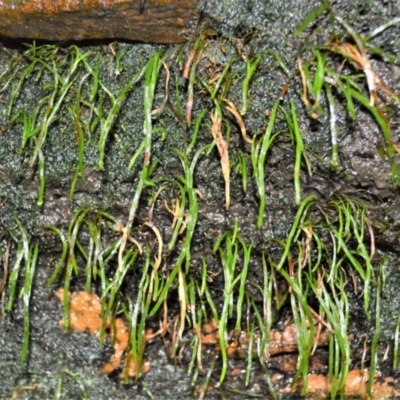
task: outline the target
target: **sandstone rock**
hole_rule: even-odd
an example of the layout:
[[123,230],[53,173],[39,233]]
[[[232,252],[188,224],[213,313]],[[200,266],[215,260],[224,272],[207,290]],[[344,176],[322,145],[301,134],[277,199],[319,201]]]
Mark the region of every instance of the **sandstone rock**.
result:
[[198,18],[197,5],[197,0],[52,0],[0,0],[0,36],[12,38],[23,38],[62,41],[111,38],[124,39],[135,41],[159,43],[175,43],[184,42],[193,31]]

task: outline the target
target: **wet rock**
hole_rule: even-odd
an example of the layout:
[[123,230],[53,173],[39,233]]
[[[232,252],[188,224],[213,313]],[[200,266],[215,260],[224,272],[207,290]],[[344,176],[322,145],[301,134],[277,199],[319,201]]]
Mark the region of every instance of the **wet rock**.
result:
[[0,0],[0,36],[12,38],[24,38],[60,41],[113,38],[155,43],[177,43],[184,42],[193,30],[198,20],[197,5],[197,0],[56,0]]

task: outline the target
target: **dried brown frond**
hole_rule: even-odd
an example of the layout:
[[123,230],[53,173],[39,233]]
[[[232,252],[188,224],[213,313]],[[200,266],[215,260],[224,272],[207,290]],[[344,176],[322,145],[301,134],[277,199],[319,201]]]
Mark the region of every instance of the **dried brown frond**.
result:
[[222,135],[222,121],[221,117],[215,109],[214,112],[211,112],[212,126],[212,134],[216,142],[217,147],[220,155],[222,171],[225,182],[225,200],[226,209],[229,209],[230,203],[230,167],[228,149],[228,144],[224,139]]

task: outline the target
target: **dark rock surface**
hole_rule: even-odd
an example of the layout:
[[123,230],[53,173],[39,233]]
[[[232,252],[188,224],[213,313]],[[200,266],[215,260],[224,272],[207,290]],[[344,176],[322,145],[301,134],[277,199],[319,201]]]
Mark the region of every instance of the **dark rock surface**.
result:
[[[18,399],[81,399],[84,392],[89,399],[185,399],[198,397],[187,373],[189,341],[181,364],[169,360],[161,340],[155,340],[146,351],[146,358],[151,364],[150,371],[138,382],[132,380],[126,385],[116,379],[101,374],[97,371],[110,355],[110,343],[102,347],[96,338],[88,334],[63,331],[58,324],[63,311],[53,292],[62,284],[62,279],[49,288],[46,284],[62,251],[59,239],[50,234],[46,227],[52,224],[65,232],[76,209],[91,207],[106,210],[121,221],[126,221],[140,171],[126,168],[143,135],[143,84],[133,89],[124,103],[107,149],[107,162],[104,172],[97,169],[97,133],[87,140],[85,159],[86,182],[79,181],[72,201],[69,196],[70,184],[77,163],[75,129],[67,110],[62,110],[48,137],[44,151],[46,159],[46,189],[44,207],[36,206],[39,181],[37,170],[29,168],[30,150],[20,151],[22,124],[10,124],[7,106],[12,96],[12,85],[2,90],[0,100],[0,239],[17,230],[14,215],[18,217],[41,249],[32,294],[29,354],[26,364],[19,363],[23,334],[23,299],[17,297],[23,287],[19,284],[13,310],[0,319],[0,399],[9,399],[22,387],[38,387],[21,393]],[[398,290],[400,279],[398,271],[400,241],[399,237],[400,205],[398,191],[390,181],[390,165],[376,151],[382,139],[381,133],[369,114],[360,107],[357,121],[349,121],[344,103],[337,102],[340,162],[345,173],[339,174],[329,169],[330,141],[328,112],[316,123],[309,119],[300,98],[301,86],[297,75],[290,96],[299,108],[299,120],[308,152],[321,155],[321,160],[313,159],[314,173],[311,178],[303,167],[301,174],[304,196],[317,193],[322,207],[337,194],[359,199],[370,206],[374,225],[382,224],[382,232],[375,231],[379,257],[388,257],[384,295],[381,299],[382,332],[377,357],[380,370],[386,374],[398,374],[385,351],[388,347],[391,355],[400,301]],[[214,273],[213,295],[223,297],[221,272],[211,248],[220,234],[231,229],[236,220],[240,226],[240,233],[260,253],[273,244],[273,238],[286,238],[295,214],[293,180],[293,153],[289,141],[282,140],[269,154],[266,169],[267,206],[263,229],[257,230],[255,226],[258,204],[254,183],[251,179],[246,194],[241,188],[241,175],[232,171],[232,205],[229,211],[224,210],[224,188],[217,151],[198,161],[195,185],[205,198],[199,202],[199,220],[193,243],[191,273],[199,275],[203,256]],[[321,3],[315,0],[305,1],[209,1],[201,4],[213,28],[225,35],[216,37],[206,50],[210,62],[223,65],[225,55],[220,48],[232,53],[227,35],[243,36],[255,27],[260,34],[257,51],[272,50],[279,53],[293,71],[296,67],[296,57],[307,40],[327,43],[326,23],[299,38],[292,34],[302,19]],[[114,37],[168,43],[167,33],[156,39],[166,21],[157,20],[157,9],[167,2],[147,1],[141,15],[139,1],[132,2],[130,25],[125,27],[119,19],[116,35],[108,25],[106,12],[100,20],[91,11],[83,10],[82,16],[91,14],[90,29],[82,37],[79,24],[71,27],[70,36],[54,36],[61,24],[53,20],[54,31],[45,25],[45,14],[38,7],[30,20],[21,12],[26,2],[18,2],[21,26],[9,24],[3,34],[10,37],[26,37],[56,40]],[[113,45],[122,55],[122,67],[117,74],[115,57],[108,46],[82,48],[82,53],[91,51],[101,58],[101,78],[114,93],[119,93],[135,71],[139,71],[161,46],[120,42]],[[251,85],[251,105],[244,119],[251,135],[263,130],[266,122],[265,111],[271,108],[287,79],[278,66],[265,57]],[[365,34],[400,15],[394,1],[335,1],[335,12],[347,20],[357,32]],[[153,158],[160,161],[155,177],[173,179],[184,172],[174,149],[184,147],[186,138],[175,115],[167,112],[161,121],[168,130],[167,140],[154,139]],[[222,391],[206,393],[205,399],[248,399],[251,394],[267,397],[267,385],[261,368],[253,361],[251,383],[247,388],[240,377],[232,376],[226,386],[219,386],[217,377],[210,382]],[[355,335],[353,361],[358,364],[364,355],[362,346],[370,340],[375,325],[365,317],[362,307],[362,293],[353,292],[350,331]],[[45,85],[52,81],[46,74],[42,81],[26,80],[15,105],[16,110],[32,110],[47,93]],[[381,78],[398,94],[400,86],[399,66],[376,56],[372,61]],[[399,26],[394,26],[375,38],[374,42],[390,53],[399,53]],[[154,209],[154,224],[165,234],[170,235],[171,218],[159,200]],[[13,43],[0,54],[0,66],[4,72],[25,51]],[[138,213],[137,234],[142,221],[148,218],[149,206],[146,200],[153,195],[149,188],[141,202]],[[232,153],[246,150],[235,126],[231,136]],[[395,105],[392,116],[393,138],[398,144],[399,130],[399,107]],[[251,264],[252,283],[262,282],[261,260]],[[211,143],[212,139],[207,119],[198,136],[201,144]],[[83,290],[84,280],[83,270],[73,279],[72,290]],[[248,367],[246,359],[230,361],[232,366],[245,371]],[[144,32],[145,19],[154,17],[155,21],[151,32]],[[169,202],[180,193],[169,188],[163,194]],[[240,104],[241,88],[236,82],[232,95]],[[161,83],[157,89],[157,104],[161,103],[165,91]],[[134,298],[135,274],[126,290]],[[136,28],[134,22],[144,39],[128,37]],[[9,271],[14,267],[16,248],[13,248]],[[72,12],[67,12],[63,23],[68,27]],[[167,55],[175,52],[178,46],[165,47]],[[66,47],[59,47],[60,59],[69,51]],[[198,113],[204,106],[199,98],[194,113]],[[168,271],[174,260],[170,257],[163,268]],[[39,36],[31,35],[27,29],[34,26]],[[178,83],[185,101],[185,84]],[[0,19],[11,14],[10,10],[0,14]],[[0,263],[0,278],[3,273],[4,263]],[[3,309],[7,299],[2,299],[0,304]],[[227,389],[242,389],[242,394]],[[281,381],[290,385],[290,377]],[[3,254],[7,243],[2,241]],[[373,292],[371,303],[377,298]],[[97,58],[87,58],[94,63]]]

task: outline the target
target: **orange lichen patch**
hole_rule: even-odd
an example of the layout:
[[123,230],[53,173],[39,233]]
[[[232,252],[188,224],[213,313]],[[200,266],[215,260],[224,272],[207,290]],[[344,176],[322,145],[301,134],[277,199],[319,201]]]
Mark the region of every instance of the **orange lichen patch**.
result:
[[[295,324],[288,324],[283,331],[275,330],[271,330],[269,346],[268,350],[270,355],[285,353],[296,352],[298,348],[297,329]],[[322,346],[327,344],[329,339],[329,333],[327,329],[322,329],[316,337],[316,342],[314,343],[314,347]]]
[[238,356],[241,357],[245,357],[248,351],[249,339],[247,332],[243,332],[230,331],[228,336],[227,353],[228,357],[234,357]]
[[[270,357],[268,361],[268,365],[271,369],[278,370],[282,373],[288,374],[292,374],[296,373],[299,354],[297,353],[288,353],[278,354]],[[328,368],[326,364],[326,351],[317,349],[315,353],[310,356],[309,361],[309,371],[311,371],[315,374],[324,374],[327,372]]]
[[[288,373],[294,373],[297,367],[298,349],[297,330],[295,324],[287,324],[283,331],[271,330],[267,353],[269,362],[282,372],[272,375],[271,380],[275,386],[280,386],[280,382],[285,379]],[[327,366],[323,364],[317,350],[310,358],[310,370],[320,373],[309,374],[307,385],[306,399],[322,399],[329,398],[332,388],[328,377],[321,373],[327,370]],[[345,398],[358,398],[367,399],[368,372],[357,369],[349,372],[345,384]],[[398,398],[400,394],[400,383],[393,378],[389,377],[383,380],[376,373],[371,389],[372,399],[381,399]],[[227,353],[229,357],[247,357],[249,348],[250,338],[246,332],[237,332],[232,330],[228,335]],[[213,318],[207,323],[203,325],[200,334],[201,345],[213,345],[218,352],[219,334],[218,324]],[[295,385],[278,388],[279,393],[301,393],[303,380],[299,379]],[[324,326],[316,338],[315,348],[328,344],[329,332]],[[232,369],[231,376],[241,376],[242,371],[238,369]],[[256,342],[259,337],[254,334],[252,339]],[[254,352],[258,346],[253,345]],[[314,321],[317,326],[319,321]]]
[[295,324],[290,324],[285,327],[283,331],[276,330],[272,330],[270,334],[270,341],[268,345],[269,347],[269,354],[272,355],[283,353],[287,353],[297,351],[298,347],[297,330]]
[[218,343],[219,339],[218,326],[217,322],[213,319],[211,319],[210,322],[204,324],[201,331],[200,336],[201,343],[205,345],[214,345]]
[[[295,324],[288,324],[283,331],[277,330],[271,330],[270,335],[270,339],[265,353],[268,357],[279,354],[297,352],[298,348],[297,329]],[[246,357],[248,350],[250,338],[247,332],[243,331],[239,332],[233,330],[229,332],[228,337],[227,354],[231,357],[235,356],[242,357]],[[201,344],[206,345],[216,345],[219,341],[218,323],[213,319],[203,325],[200,335]],[[328,343],[329,333],[325,328],[316,338],[315,347],[326,345]],[[259,338],[257,334],[255,334],[252,339],[256,342]],[[254,351],[256,351],[257,346],[253,346]]]
[[105,364],[101,367],[101,371],[108,374],[112,373],[116,369],[121,365],[123,356],[129,342],[129,337],[127,323],[120,318],[118,318],[110,324],[111,334],[113,339],[114,353],[111,357],[109,362]]
[[[99,299],[95,294],[86,292],[73,292],[75,293],[68,292],[68,296],[70,303],[70,314],[69,312],[70,329],[82,332],[96,333],[100,331],[103,321],[100,315],[101,313],[101,304]],[[56,295],[60,300],[62,304],[64,300],[64,289],[59,289],[56,293]],[[60,324],[64,325],[64,318],[61,318]]]
[[285,378],[286,377],[285,374],[278,372],[280,373],[275,373],[272,375],[271,376],[271,382],[277,387]]
[[244,371],[242,369],[238,368],[234,368],[230,373],[231,376],[236,376],[243,377],[244,375]]
[[270,365],[282,372],[289,373],[293,373],[296,371],[298,358],[298,354],[296,353],[292,353],[288,354],[284,354],[278,355],[271,357],[270,361]]
[[[138,374],[147,372],[150,366],[148,362],[141,362],[139,366],[135,363],[131,354],[125,354],[129,343],[129,331],[127,323],[121,318],[107,320],[106,331],[111,332],[105,336],[110,338],[114,348],[114,353],[111,357],[108,363],[105,364],[99,369],[103,372],[109,374],[119,368],[124,367],[124,372],[120,374],[120,378],[131,377],[136,377]],[[70,329],[82,332],[88,332],[94,334],[98,334],[103,326],[103,320],[101,317],[101,302],[97,295],[93,293],[83,292],[68,292],[68,296],[70,303],[69,313]],[[64,290],[60,289],[56,293],[62,304],[64,300]],[[149,330],[144,337],[146,341],[154,336],[153,332]],[[59,323],[64,326],[64,318],[62,318]],[[123,363],[124,355],[126,361]]]
[[326,376],[318,374],[312,374],[308,376],[307,395],[308,398],[323,399],[328,397],[331,390],[331,386]]
[[368,371],[362,371],[357,369],[349,372],[346,381],[346,393],[353,396],[362,396],[362,397],[366,396],[366,384],[368,380]]
[[[109,325],[111,332],[110,334],[113,341],[114,353],[111,357],[109,362],[105,364],[101,367],[101,371],[108,374],[113,372],[122,365],[123,360],[129,341],[129,332],[127,324],[122,318],[118,318]],[[126,376],[131,377],[135,377],[139,374],[147,372],[151,365],[147,362],[142,362],[140,366],[134,362],[131,351],[126,356],[124,370],[119,376],[122,380]],[[145,336],[145,340],[146,342],[154,336],[152,330],[147,330]]]
[[[362,371],[358,369],[354,369],[348,373],[345,384],[345,398],[360,398],[365,399],[369,398],[367,391],[368,375],[368,371]],[[308,376],[306,397],[309,399],[324,399],[330,397],[331,385],[327,376],[318,374],[311,374]],[[395,385],[399,386],[399,382],[395,381],[394,378],[389,377],[383,380],[379,380],[379,374],[376,374],[371,389],[372,399],[385,399],[398,398],[400,391],[396,389]],[[296,393],[300,391],[302,386],[302,382],[300,379],[296,384],[296,385],[279,390],[280,393]]]
[[[368,398],[367,391],[368,375],[368,371],[363,371],[356,369],[349,372],[346,381],[345,392],[348,397],[357,397]],[[374,381],[372,385],[371,390],[372,398],[377,399],[383,399],[392,398],[400,396],[399,386],[399,382],[394,380],[394,378],[390,377],[385,378],[384,380],[380,380],[379,374],[375,374]],[[396,383],[397,388],[398,389],[394,388]]]

